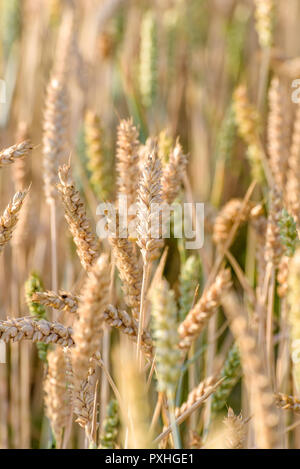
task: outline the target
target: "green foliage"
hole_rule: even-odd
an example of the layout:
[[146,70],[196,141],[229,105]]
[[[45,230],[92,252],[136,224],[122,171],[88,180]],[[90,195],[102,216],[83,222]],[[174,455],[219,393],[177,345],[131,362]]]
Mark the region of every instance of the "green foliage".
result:
[[112,399],[108,405],[107,416],[104,422],[103,427],[103,433],[101,438],[100,449],[115,449],[119,426],[118,404],[116,400]]
[[148,10],[144,15],[142,22],[141,29],[140,63],[140,73],[139,77],[140,91],[143,104],[147,108],[151,107],[155,99],[157,90],[157,62],[158,58],[157,39],[157,25],[152,11]]
[[[40,292],[44,290],[42,282],[39,276],[36,272],[32,272],[25,284],[25,292],[26,302],[28,306],[31,315],[38,319],[47,319],[47,315],[46,310],[44,306],[39,304],[32,301],[32,295],[36,292]],[[36,344],[38,352],[38,355],[41,361],[47,362],[47,352],[50,345],[40,342]]]
[[179,299],[179,318],[180,322],[183,321],[190,310],[192,306],[193,301],[195,292],[197,286],[201,281],[201,268],[200,261],[198,257],[192,254],[184,263],[180,274],[179,283],[180,298]]
[[180,360],[180,351],[177,349],[179,340],[177,329],[177,309],[173,291],[171,291],[167,282],[164,278],[153,292],[152,303],[152,318],[153,336],[155,348],[158,383],[158,389],[165,392],[170,396],[174,398],[180,372],[179,364]]
[[241,369],[240,358],[238,350],[236,345],[234,345],[229,352],[228,356],[225,363],[221,376],[225,379],[221,384],[216,391],[213,396],[212,406],[212,410],[215,412],[222,410],[225,406],[229,396],[232,390],[237,383],[240,377]]

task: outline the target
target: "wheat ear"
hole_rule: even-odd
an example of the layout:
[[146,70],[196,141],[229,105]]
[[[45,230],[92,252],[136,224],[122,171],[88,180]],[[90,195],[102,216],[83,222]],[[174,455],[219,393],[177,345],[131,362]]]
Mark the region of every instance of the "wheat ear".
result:
[[0,339],[6,343],[10,341],[17,342],[24,340],[29,340],[33,342],[42,342],[46,344],[57,344],[66,347],[74,346],[74,341],[72,337],[72,330],[70,327],[66,327],[59,323],[55,322],[50,322],[44,319],[39,320],[28,317],[24,317],[22,318],[8,319],[0,321]]
[[229,319],[231,329],[236,339],[239,350],[246,383],[251,401],[251,409],[253,413],[253,418],[256,441],[258,448],[268,449],[277,448],[279,443],[278,425],[279,421],[279,416],[276,408],[270,381],[258,352],[257,347],[257,342],[254,333],[248,326],[246,316],[242,309],[241,305],[232,293],[223,297],[222,302],[225,307],[225,312]]
[[169,160],[163,169],[162,182],[162,192],[163,200],[169,204],[172,204],[175,200],[180,190],[182,181],[186,170],[187,160],[186,154],[184,155],[182,147],[177,138],[176,144],[174,148],[170,153]]
[[299,174],[300,156],[300,105],[298,105],[294,122],[294,126],[292,136],[292,140],[288,162],[287,186],[286,187],[286,198],[288,206],[288,210],[294,218],[297,225],[297,229],[299,234],[300,226],[300,178]]
[[[82,405],[80,396],[82,384],[87,376],[87,371],[90,365],[90,360],[99,349],[103,323],[103,314],[108,302],[110,278],[108,257],[102,254],[91,270],[80,296],[78,311],[78,318],[74,325],[74,338],[76,345],[72,353],[72,363],[74,378],[74,410],[77,415],[80,415]],[[88,431],[90,427],[90,422],[86,426]]]
[[46,198],[47,202],[51,204],[55,197],[55,187],[57,180],[57,169],[60,162],[66,151],[66,141],[67,97],[65,84],[55,77],[52,77],[48,85],[46,99],[44,115],[43,153],[44,155],[44,185]]
[[294,396],[290,396],[286,394],[282,393],[277,393],[275,396],[276,403],[279,408],[286,410],[291,410],[296,413],[300,413],[300,399]]
[[[241,223],[245,223],[250,215],[251,205],[249,202],[243,209],[243,200],[235,198],[226,203],[217,216],[214,223],[213,232],[213,240],[217,245],[221,245],[228,239],[230,231],[232,228],[238,215],[242,216],[241,217]],[[242,207],[243,211],[241,212]]]
[[175,415],[176,419],[182,415],[190,408],[199,400],[203,398],[204,395],[207,398],[216,391],[216,389],[221,385],[221,381],[215,377],[209,377],[203,381],[194,389],[189,393],[186,401],[179,407],[175,408]]
[[79,298],[66,291],[61,290],[57,293],[53,291],[39,291],[32,294],[31,300],[35,303],[53,308],[60,311],[64,311],[73,314],[77,312]]
[[[104,319],[105,323],[111,327],[119,329],[122,333],[126,335],[135,342],[137,342],[138,330],[138,322],[133,318],[125,311],[120,310],[111,305],[109,305],[104,312]],[[151,357],[153,352],[153,346],[151,336],[146,330],[142,334],[141,346],[143,350],[147,356]]]
[[136,197],[138,189],[139,177],[139,170],[138,166],[139,156],[139,149],[138,132],[131,119],[126,120],[124,119],[119,123],[117,134],[117,166],[118,178],[117,182],[119,195],[121,194],[127,197],[127,205],[129,207],[136,202]]
[[78,255],[82,265],[85,270],[89,270],[99,256],[99,243],[96,237],[92,232],[90,224],[87,218],[84,205],[80,198],[80,194],[76,189],[70,174],[70,165],[64,165],[59,168],[59,174],[60,184],[57,186],[63,202],[65,211],[65,217],[67,221],[76,246]]
[[137,347],[138,354],[140,349],[142,332],[145,327],[145,303],[150,271],[152,262],[159,256],[160,249],[163,247],[163,242],[160,238],[161,234],[161,229],[158,212],[162,200],[161,177],[161,163],[158,157],[156,148],[154,148],[145,161],[142,167],[138,195],[138,208],[137,217],[138,221],[137,230],[137,243],[140,247],[143,259],[143,277],[141,295],[138,338]]
[[31,144],[30,140],[24,140],[24,141],[16,144],[8,148],[1,151],[0,152],[0,168],[11,164],[27,156],[28,154],[33,148],[32,144]]
[[230,270],[223,270],[217,277],[215,281],[204,294],[188,314],[184,321],[180,325],[178,331],[179,331],[180,339],[179,347],[183,349],[188,349],[192,343],[199,335],[205,327],[212,316],[217,310],[220,304],[222,297],[230,287],[231,283]]
[[279,77],[274,77],[271,82],[269,93],[269,106],[270,108],[268,116],[268,151],[270,159],[270,167],[272,171],[275,182],[279,191],[283,191],[286,180],[287,160],[285,157],[285,151],[282,132],[284,123],[283,121],[280,85]]
[[141,289],[142,281],[142,269],[133,244],[126,238],[120,237],[119,230],[119,217],[117,213],[116,227],[114,228],[110,220],[108,218],[109,241],[112,247],[113,254],[120,276],[122,283],[122,288],[124,292],[126,304],[132,309],[132,313],[135,319],[138,319],[140,310]]
[[111,171],[111,165],[109,160],[105,153],[102,130],[99,117],[93,111],[88,111],[85,117],[85,137],[88,159],[88,168],[91,172],[90,181],[95,193],[99,198],[101,200],[108,200],[111,193],[112,184]]
[[226,449],[242,449],[244,445],[246,437],[246,423],[241,414],[237,416],[234,414],[233,409],[229,408],[227,417],[223,421],[226,428],[225,439]]
[[14,196],[12,200],[8,205],[0,218],[0,254],[4,247],[10,240],[12,238],[13,232],[16,226],[18,219],[23,203],[28,191],[22,192],[17,192]]
[[61,347],[58,347],[54,350],[49,352],[47,357],[48,361],[47,374],[44,383],[46,414],[49,418],[56,441],[56,447],[61,448],[62,440],[63,429],[66,427],[70,413],[70,405],[68,387],[67,374],[66,359],[64,351]]

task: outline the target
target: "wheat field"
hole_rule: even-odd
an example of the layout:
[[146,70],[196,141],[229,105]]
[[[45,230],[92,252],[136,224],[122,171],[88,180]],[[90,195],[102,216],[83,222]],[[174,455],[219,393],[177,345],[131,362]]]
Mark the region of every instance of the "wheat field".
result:
[[300,1],[294,0],[27,0],[0,0],[0,449],[168,449],[300,449],[300,48],[299,41]]

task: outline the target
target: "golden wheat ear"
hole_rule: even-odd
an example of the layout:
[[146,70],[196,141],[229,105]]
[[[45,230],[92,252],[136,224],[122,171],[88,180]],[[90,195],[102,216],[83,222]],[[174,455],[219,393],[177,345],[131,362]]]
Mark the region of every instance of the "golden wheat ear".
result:
[[81,200],[79,192],[76,188],[71,176],[71,170],[70,166],[65,164],[59,168],[59,178],[60,182],[57,186],[59,192],[65,209],[65,217],[77,248],[77,253],[82,265],[85,270],[90,270],[97,259],[99,255],[99,242],[95,235],[92,231],[90,223],[87,217],[84,204]]

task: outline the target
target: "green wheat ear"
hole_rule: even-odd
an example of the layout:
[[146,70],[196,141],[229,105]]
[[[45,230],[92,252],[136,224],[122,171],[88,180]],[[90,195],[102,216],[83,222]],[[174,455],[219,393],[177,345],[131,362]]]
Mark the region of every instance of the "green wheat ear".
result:
[[104,422],[103,429],[103,433],[101,438],[100,449],[116,449],[116,443],[118,435],[119,424],[120,424],[118,412],[119,410],[118,404],[116,400],[112,399],[108,405],[107,412],[107,416]]
[[152,321],[153,335],[155,347],[157,369],[158,387],[160,391],[165,392],[170,396],[174,397],[179,377],[180,371],[179,363],[181,354],[178,348],[179,339],[177,329],[177,310],[174,292],[170,289],[167,281],[163,278],[154,290],[151,298],[152,302]]
[[[43,285],[41,279],[37,273],[33,272],[29,277],[25,284],[25,297],[31,316],[32,316],[38,319],[47,319],[47,315],[45,307],[43,305],[36,303],[32,301],[32,297],[34,293],[44,291]],[[47,362],[47,353],[49,346],[48,344],[38,342],[36,345],[38,351],[38,355],[41,361]]]
[[179,288],[180,293],[179,306],[179,318],[180,322],[182,322],[192,307],[194,297],[196,288],[200,284],[201,280],[201,266],[199,258],[197,256],[191,255],[184,263],[180,274],[179,283],[180,281]]
[[240,377],[241,373],[241,369],[240,358],[237,346],[235,344],[230,350],[223,368],[221,376],[224,380],[216,391],[213,396],[212,405],[212,410],[215,412],[221,411],[226,405],[229,396],[234,387],[237,383]]
[[281,241],[284,246],[286,251],[285,253],[288,257],[292,257],[294,254],[299,241],[298,235],[297,233],[296,224],[292,216],[288,213],[286,209],[282,209],[281,218],[279,221],[280,233],[280,237]]
[[145,107],[150,108],[155,99],[157,90],[157,58],[158,54],[157,47],[157,28],[155,19],[152,11],[148,10],[144,15],[142,20],[141,31],[140,63],[139,78],[140,94],[141,92],[142,101]]
[[113,184],[112,171],[112,162],[104,144],[104,135],[100,119],[94,112],[90,111],[86,113],[84,133],[87,159],[87,168],[89,171],[89,177],[91,185],[97,197],[103,201],[110,199]]

